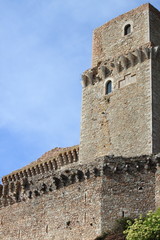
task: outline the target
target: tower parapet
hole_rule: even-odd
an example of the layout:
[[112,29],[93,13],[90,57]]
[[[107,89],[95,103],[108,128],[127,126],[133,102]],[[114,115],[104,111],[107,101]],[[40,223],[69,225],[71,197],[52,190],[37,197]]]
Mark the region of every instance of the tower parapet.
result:
[[[121,73],[121,72],[133,67],[136,65],[141,63],[151,58],[151,56],[155,58],[156,59],[160,57],[159,54],[160,56],[159,50],[160,52],[160,46],[157,46],[153,47],[151,43],[151,41],[144,46],[139,47],[139,48],[125,54],[126,55],[121,55],[116,58],[110,59],[108,59],[99,63],[94,67],[87,70],[82,74],[82,85],[83,87],[87,87],[89,85],[94,85],[100,81],[105,81],[105,79],[114,74],[116,75],[117,74]],[[117,88],[121,87],[121,83],[117,84]]]

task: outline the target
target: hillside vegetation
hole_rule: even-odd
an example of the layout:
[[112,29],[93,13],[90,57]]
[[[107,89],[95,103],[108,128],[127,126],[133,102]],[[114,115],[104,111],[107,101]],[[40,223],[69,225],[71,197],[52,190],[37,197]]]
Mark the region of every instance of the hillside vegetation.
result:
[[115,225],[115,226],[111,232],[105,233],[95,239],[96,240],[160,240],[160,209],[159,209],[155,212],[149,212],[144,216],[140,215],[139,218],[133,220],[128,218],[122,218],[118,220],[117,221]]

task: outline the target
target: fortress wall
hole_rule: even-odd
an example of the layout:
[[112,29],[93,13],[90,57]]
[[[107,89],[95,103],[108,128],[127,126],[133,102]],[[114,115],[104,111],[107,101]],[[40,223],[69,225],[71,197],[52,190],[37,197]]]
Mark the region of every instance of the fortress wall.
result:
[[[12,202],[10,206],[3,206],[0,210],[0,240],[26,240],[30,239],[43,240],[68,240],[72,239],[77,240],[93,240],[95,236],[100,234],[101,230],[101,198],[102,186],[100,177],[95,180],[94,173],[92,177],[90,178],[88,170],[84,167],[83,171],[81,168],[71,170],[69,169],[64,172],[60,171],[55,174],[50,174],[33,178],[27,178],[28,186],[20,190],[17,202]],[[9,194],[6,198],[10,197],[14,198],[14,194]]]
[[0,210],[0,218],[1,222],[0,231],[0,240],[27,240],[31,239],[42,240],[68,240],[72,239],[77,240],[84,239],[93,240],[96,235],[100,234],[100,201],[99,197],[100,193],[99,186],[101,187],[98,180],[94,182],[88,182],[87,189],[84,183],[75,184],[74,186],[70,186],[64,189],[59,190],[53,194],[50,193],[43,196],[32,199],[30,201],[18,203],[4,208]]
[[[151,210],[155,211],[155,167],[152,166],[151,162],[144,161],[145,157],[141,157],[141,160],[135,163],[135,159],[130,159],[132,163],[126,161],[121,172],[118,169],[121,168],[117,166],[117,171],[109,176],[104,176],[103,179],[102,205],[102,232],[107,231],[107,229],[113,228],[113,226],[117,219],[124,217],[128,217],[135,218],[140,214],[144,214]],[[160,193],[157,192],[157,197],[160,197]],[[122,168],[122,162],[121,165]],[[110,221],[107,220],[110,219]]]
[[43,240],[68,240],[72,239],[77,240],[92,240],[102,232],[107,229],[113,227],[115,220],[122,216],[136,216],[149,210],[155,208],[155,176],[156,166],[159,161],[160,164],[159,158],[146,156],[134,158],[110,157],[106,156],[98,159],[89,164],[81,165],[61,171],[60,170],[55,173],[50,172],[27,179],[24,186],[24,181],[21,181],[17,201],[10,201],[10,205],[5,205],[8,200],[15,197],[14,191],[10,192],[6,195],[1,196],[0,221],[0,240],[26,240],[30,239]]
[[[120,55],[128,52],[133,50],[138,47],[143,45],[150,41],[149,36],[149,18],[148,20],[149,14],[149,4],[144,4],[142,6],[122,15],[108,22],[100,27],[96,29],[95,29],[93,37],[93,44],[92,67],[96,66],[98,62],[103,61],[110,58],[111,59]],[[124,35],[124,26],[128,23],[132,24],[133,30],[132,34],[125,36]]]
[[[144,46],[139,51],[136,49],[132,52],[125,55],[121,58],[121,63],[114,61],[106,61],[96,68],[90,69],[84,73],[83,82],[88,80],[84,78],[91,72],[93,73],[92,83],[87,82],[83,89],[83,93],[81,127],[81,134],[79,160],[81,162],[87,161],[92,161],[91,157],[95,158],[106,155],[124,156],[128,157],[152,153],[152,123],[151,94],[150,59],[150,54],[151,48]],[[108,80],[111,80],[113,85],[113,92],[107,95],[105,93],[105,85]],[[102,66],[104,66],[106,70],[105,76],[102,76]]]

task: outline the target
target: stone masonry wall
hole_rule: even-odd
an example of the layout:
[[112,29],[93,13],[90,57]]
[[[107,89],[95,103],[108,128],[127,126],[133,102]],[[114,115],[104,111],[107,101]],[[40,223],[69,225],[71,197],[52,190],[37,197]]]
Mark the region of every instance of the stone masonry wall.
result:
[[[95,30],[93,35],[92,66],[96,66],[98,63],[107,59],[119,56],[135,49],[145,44],[150,41],[149,38],[149,3],[141,6],[110,21]],[[124,26],[129,23],[132,27],[132,34],[124,36]]]
[[[96,68],[90,69],[84,73],[83,80],[83,91],[81,127],[81,131],[80,150],[79,154],[80,158],[80,162],[88,161],[92,161],[92,158],[96,158],[103,155],[128,156],[126,157],[153,153],[152,152],[152,109],[151,102],[152,98],[151,89],[150,54],[152,48],[149,46],[142,46],[139,51],[136,49],[132,52],[130,52],[122,56],[118,67],[115,62],[105,61]],[[113,86],[113,92],[107,95],[105,93],[105,87],[108,80],[112,80]]]
[[[145,4],[140,7],[122,15],[114,19],[95,30],[93,40],[93,67],[83,73],[82,78],[83,89],[82,102],[81,132],[80,147],[80,162],[86,161],[90,161],[94,158],[105,155],[126,156],[126,157],[147,154],[158,153],[160,150],[160,112],[159,101],[160,83],[158,80],[160,77],[159,69],[160,65],[160,52],[159,48],[160,42],[160,15],[159,11],[149,4]],[[106,85],[110,79],[113,85],[112,93],[106,95],[105,91]],[[131,33],[124,35],[124,28],[127,24],[131,24]]]
[[[104,232],[108,229],[113,227],[113,223],[119,218],[124,217],[130,217],[135,218],[140,214],[144,214],[150,210],[155,210],[155,183],[156,185],[155,177],[155,173],[156,167],[149,157],[144,156],[140,158],[126,159],[121,160],[121,165],[118,164],[120,158],[112,158],[115,165],[114,174],[113,172],[109,175],[103,177],[102,208],[102,232]],[[157,198],[160,197],[160,193],[157,192]],[[108,221],[109,218],[112,221]],[[159,173],[156,174],[159,176]]]
[[[69,168],[65,170],[49,171],[45,173],[30,177],[6,183],[3,188],[7,189],[7,184],[10,191],[8,192],[4,192],[0,199],[1,204],[0,215],[0,240],[26,240],[30,239],[43,240],[71,240],[69,239],[78,240],[93,240],[95,236],[101,234],[101,194],[102,190],[101,177],[96,179],[94,171],[94,167],[91,165],[89,166],[82,166]],[[17,191],[17,185],[19,186]]]
[[[130,159],[118,157],[116,158],[107,156],[98,159],[88,164],[76,166],[72,168],[68,166],[68,169],[47,172],[46,174],[40,174],[33,177],[23,178],[18,181],[12,181],[4,184],[13,187],[19,185],[18,191],[14,188],[8,192],[4,192],[0,199],[1,204],[0,213],[0,239],[5,240],[26,240],[30,239],[43,240],[67,240],[71,239],[76,240],[93,240],[104,230],[112,228],[115,220],[122,216],[136,216],[140,213],[155,209],[155,178],[156,166],[160,161],[160,157],[150,156],[139,157]],[[8,201],[13,199],[17,201]]]

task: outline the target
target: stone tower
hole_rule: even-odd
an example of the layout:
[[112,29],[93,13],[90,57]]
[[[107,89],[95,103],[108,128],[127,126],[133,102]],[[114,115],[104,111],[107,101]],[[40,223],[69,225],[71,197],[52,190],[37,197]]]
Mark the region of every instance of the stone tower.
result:
[[80,151],[80,162],[88,162],[98,157],[106,155],[111,155],[129,157],[156,153],[160,152],[160,64],[160,56],[159,52],[160,38],[160,12],[149,4],[145,4],[108,22],[94,31],[93,40],[92,68],[84,72],[82,76],[83,93],[82,106],[81,132]]

